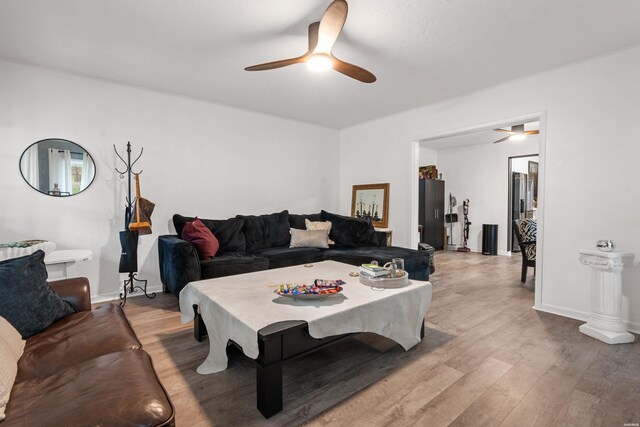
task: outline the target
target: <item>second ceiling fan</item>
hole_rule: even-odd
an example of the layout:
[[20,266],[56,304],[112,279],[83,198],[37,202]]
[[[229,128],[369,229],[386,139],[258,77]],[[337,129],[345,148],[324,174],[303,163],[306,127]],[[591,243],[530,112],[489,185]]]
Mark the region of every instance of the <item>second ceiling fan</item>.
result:
[[494,142],[494,143],[498,143],[502,142],[506,140],[511,140],[524,139],[528,135],[539,134],[539,130],[535,130],[525,131],[523,123],[518,125],[512,125],[510,129],[511,130],[499,128],[494,129],[494,131],[508,133],[509,135],[505,137]]
[[306,63],[309,68],[318,71],[333,69],[347,76],[365,83],[372,83],[376,81],[376,77],[370,72],[358,66],[343,61],[333,56],[332,49],[345,23],[348,12],[348,6],[345,0],[334,0],[325,11],[320,21],[310,24],[308,30],[308,51],[304,54],[297,57],[260,64],[244,68],[248,71],[259,71],[275,69],[299,63]]

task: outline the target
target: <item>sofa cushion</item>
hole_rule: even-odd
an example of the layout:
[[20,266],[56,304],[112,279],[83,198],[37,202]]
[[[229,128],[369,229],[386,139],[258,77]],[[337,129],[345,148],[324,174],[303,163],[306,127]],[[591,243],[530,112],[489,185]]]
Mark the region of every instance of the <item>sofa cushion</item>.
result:
[[306,225],[305,220],[316,221],[322,221],[321,213],[317,213],[315,214],[289,214],[289,223],[291,228],[300,229],[306,229]]
[[186,223],[181,234],[181,238],[186,241],[191,243],[195,246],[198,253],[199,259],[208,259],[213,258],[219,249],[220,245],[218,241],[209,228],[205,226],[201,220],[196,218],[194,221]]
[[[228,252],[242,252],[246,251],[245,237],[242,230],[244,223],[242,219],[235,218],[231,218],[226,220],[222,220],[200,219],[207,228],[212,232],[219,242],[220,246],[220,254]],[[196,219],[195,217],[187,217],[177,214],[173,215],[173,222],[178,236],[181,236],[185,224]]]
[[378,241],[375,230],[372,224],[365,220],[343,216],[327,212],[323,210],[321,211],[322,221],[331,221],[332,225],[329,237],[336,243],[336,246],[351,247],[363,247],[378,246]]
[[252,216],[247,216],[239,215],[236,217],[244,220],[243,231],[246,241],[246,252],[252,252],[266,248],[275,247],[288,246],[290,239],[289,231],[290,227],[288,218],[289,214],[287,210],[281,212],[266,215]]
[[31,255],[0,261],[0,315],[6,319],[19,331],[23,338],[29,337],[39,332],[57,320],[74,312],[73,308],[65,302],[51,289],[46,280],[48,276],[44,262],[45,251],[39,250]]
[[317,262],[322,260],[322,250],[317,248],[300,247],[300,248],[277,247],[275,248],[267,248],[259,251],[255,253],[269,260],[269,268],[279,268],[310,263]]
[[328,236],[328,230],[300,230],[292,228],[291,231],[291,239],[289,247],[294,248],[306,247],[313,248],[328,248],[329,241]]
[[409,279],[420,280],[428,280],[429,274],[429,256],[426,251],[421,251],[391,246],[389,247],[363,248],[335,248],[324,251],[323,256],[324,260],[329,260],[341,262],[352,265],[360,265],[364,263],[368,263],[374,260],[383,265],[395,258],[403,258],[405,262],[405,269],[409,274]]
[[[140,426],[163,425],[170,424],[174,416],[174,410],[166,393],[157,378],[149,356],[143,350],[126,350],[104,355],[71,365],[48,376],[34,378],[15,384],[11,398],[7,407],[7,420],[3,423],[3,427],[15,425],[28,426],[87,426],[91,425],[114,426],[121,425]],[[97,336],[102,335],[93,331]]]
[[106,354],[129,349],[140,349],[141,345],[120,307],[115,304],[106,304],[89,311],[84,311],[72,314],[58,321],[37,335],[28,339],[26,343],[23,356],[19,361],[19,370],[16,382],[20,382],[40,376],[45,376],[87,360]]
[[201,274],[201,279],[207,279],[264,270],[269,269],[269,260],[265,258],[251,254],[245,253],[238,252],[234,253],[226,253],[223,255],[217,256],[209,260],[204,260],[200,262]]

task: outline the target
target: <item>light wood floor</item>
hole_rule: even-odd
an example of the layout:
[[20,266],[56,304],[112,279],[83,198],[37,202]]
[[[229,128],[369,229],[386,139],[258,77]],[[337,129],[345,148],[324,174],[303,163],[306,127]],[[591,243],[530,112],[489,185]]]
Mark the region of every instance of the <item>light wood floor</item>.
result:
[[194,371],[208,352],[208,342],[198,343],[193,338],[191,325],[180,325],[177,299],[164,293],[151,300],[141,297],[130,298],[125,310],[145,348],[152,356],[155,367],[175,406],[177,426],[267,425],[362,426],[394,425],[401,426],[621,426],[625,423],[640,423],[640,344],[610,346],[578,333],[580,322],[531,310],[534,300],[532,276],[524,287],[520,283],[520,257],[493,257],[452,252],[437,252],[436,271],[431,280],[434,286],[432,304],[426,316],[426,336],[422,342],[407,353],[390,340],[370,334],[363,334],[302,359],[291,362],[284,367],[284,411],[266,421],[256,409],[254,363],[238,352],[231,354],[228,370],[203,377]]

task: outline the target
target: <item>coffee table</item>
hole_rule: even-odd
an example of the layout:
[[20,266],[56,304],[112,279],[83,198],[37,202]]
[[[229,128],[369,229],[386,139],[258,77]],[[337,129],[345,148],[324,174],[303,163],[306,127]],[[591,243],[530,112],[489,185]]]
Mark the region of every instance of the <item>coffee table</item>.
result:
[[[180,293],[180,305],[183,324],[193,320],[195,337],[200,341],[208,335],[210,346],[209,356],[198,368],[198,373],[205,374],[223,371],[227,365],[226,347],[229,342],[236,344],[247,356],[257,360],[257,407],[266,418],[282,410],[282,363],[308,354],[359,332],[373,332],[395,340],[407,351],[419,342],[424,335],[423,322],[431,300],[431,283],[414,281],[406,288],[375,290],[359,283],[358,278],[349,276],[357,267],[332,261],[323,261],[310,267],[298,266],[269,270],[189,283]],[[272,292],[282,283],[310,283],[316,278],[345,280],[343,293],[320,300],[296,300],[278,296]]]

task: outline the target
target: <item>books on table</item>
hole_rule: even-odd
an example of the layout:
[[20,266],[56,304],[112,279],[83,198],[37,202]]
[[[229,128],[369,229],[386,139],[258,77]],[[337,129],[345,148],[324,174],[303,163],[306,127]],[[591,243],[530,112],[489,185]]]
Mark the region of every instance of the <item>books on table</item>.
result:
[[369,264],[362,264],[359,269],[360,274],[364,275],[368,277],[382,277],[390,275],[390,271],[384,268],[377,265]]

